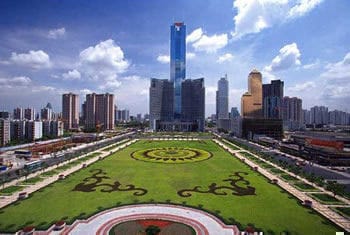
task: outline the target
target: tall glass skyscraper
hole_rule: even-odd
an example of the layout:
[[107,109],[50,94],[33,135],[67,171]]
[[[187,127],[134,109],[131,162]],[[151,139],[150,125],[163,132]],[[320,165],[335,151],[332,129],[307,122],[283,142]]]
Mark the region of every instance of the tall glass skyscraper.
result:
[[178,22],[171,25],[171,36],[170,59],[170,79],[174,84],[174,119],[181,119],[181,82],[185,79],[186,75],[186,25],[182,22]]

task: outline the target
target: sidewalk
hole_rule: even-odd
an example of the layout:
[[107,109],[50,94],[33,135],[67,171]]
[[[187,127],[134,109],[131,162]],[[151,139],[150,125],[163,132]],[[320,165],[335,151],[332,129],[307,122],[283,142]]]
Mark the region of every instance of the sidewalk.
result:
[[[324,205],[307,195],[308,192],[303,192],[296,189],[279,177],[274,175],[257,164],[251,161],[239,153],[243,150],[248,152],[259,159],[264,161],[285,172],[291,175],[289,172],[257,156],[235,145],[239,150],[233,150],[220,141],[213,138],[213,141],[230,153],[234,155],[240,159],[245,159],[246,164],[252,167],[258,167],[258,172],[259,172],[270,180],[278,178],[279,179],[277,184],[285,190],[293,195],[302,201],[307,200],[312,201],[312,208],[324,216],[344,229],[349,232],[350,230],[350,221],[346,218],[340,215],[329,208],[328,205]],[[311,183],[304,179],[298,177],[298,179],[302,180],[310,185]],[[345,203],[350,204],[348,200],[342,198]],[[322,191],[328,193],[324,188]]]
[[[83,164],[89,165],[101,159],[106,157],[112,153],[114,153],[128,146],[133,143],[134,143],[139,140],[138,139],[134,139],[114,148],[115,149],[109,150],[111,151],[96,150],[93,152],[89,153],[89,154],[97,152],[100,152],[101,154],[97,156],[73,167],[59,173],[50,177],[48,177],[44,180],[36,183],[37,184],[28,185],[24,190],[23,188],[22,192],[26,192],[27,194],[28,195],[54,182],[58,180],[60,180],[59,179],[58,175],[62,175],[66,176],[81,169]],[[0,208],[2,208],[18,200],[18,196],[19,192],[17,193],[13,193],[12,195],[8,196],[3,196],[0,200]],[[37,172],[34,174],[32,174],[32,178],[33,177],[40,175],[44,172]],[[12,182],[8,185],[14,185],[20,181],[18,179],[16,182]],[[56,166],[52,166],[54,167],[49,167],[48,170],[52,170],[58,167]],[[76,160],[80,159],[86,156],[86,154],[76,159],[74,160]],[[68,161],[64,163],[67,165]]]

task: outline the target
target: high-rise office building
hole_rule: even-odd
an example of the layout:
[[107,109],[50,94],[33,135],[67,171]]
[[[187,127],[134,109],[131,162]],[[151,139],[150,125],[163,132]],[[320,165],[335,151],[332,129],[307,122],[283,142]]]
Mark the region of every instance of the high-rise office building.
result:
[[296,97],[283,97],[282,104],[282,117],[283,121],[284,129],[289,130],[296,130],[301,128],[304,121],[303,119],[302,104],[302,100]]
[[28,140],[33,141],[39,139],[41,139],[43,135],[43,129],[42,131],[43,125],[41,121],[26,121],[25,128],[25,139]]
[[228,119],[229,117],[228,107],[229,91],[229,86],[227,78],[227,75],[224,76],[226,77],[221,78],[218,82],[218,89],[216,92],[216,111],[217,119]]
[[109,130],[113,130],[114,128],[115,113],[114,110],[114,95],[109,93],[103,94],[97,94],[93,93],[86,95],[86,107],[85,114],[86,112],[85,125],[86,129]]
[[197,79],[187,79],[182,82],[182,95],[181,102],[182,100],[181,120],[186,123],[189,125],[182,125],[182,130],[184,129],[187,131],[204,131],[205,119],[205,95],[204,78]]
[[24,116],[23,108],[18,107],[14,109],[13,114],[13,119],[19,120],[23,120]]
[[34,120],[35,118],[35,109],[33,108],[29,108],[29,107],[25,109],[24,112],[24,119],[29,120]]
[[11,118],[10,117],[10,115],[8,111],[0,111],[0,118],[7,119]]
[[44,120],[52,120],[53,118],[53,113],[52,106],[49,102],[42,110],[41,108],[41,119]]
[[241,113],[242,117],[247,118],[261,118],[263,117],[262,112],[262,76],[260,72],[255,69],[249,74],[248,79],[248,92],[244,93],[241,99]]
[[174,106],[174,87],[172,82],[166,79],[158,79],[152,78],[151,81],[149,93],[150,95],[150,108],[149,106],[150,114],[150,125],[151,129],[156,130],[158,129],[157,125],[158,125],[160,121],[167,122],[171,122],[174,117],[173,104]]
[[263,84],[263,110],[264,118],[273,119],[281,119],[282,117],[281,107],[284,94],[283,93],[284,82],[280,80],[273,80],[272,79],[271,84]]
[[10,142],[10,121],[8,119],[4,119],[0,118],[0,146],[4,146],[8,143]]
[[174,118],[179,119],[181,115],[181,82],[185,79],[186,75],[186,25],[182,22],[177,22],[172,25],[170,29],[171,33],[170,45],[170,79],[174,86]]
[[15,119],[17,120],[11,120],[10,125],[10,134],[11,140],[15,140],[20,141],[24,139],[25,135],[25,123],[27,123],[23,120],[19,120]]
[[323,125],[328,124],[328,107],[322,106],[316,106],[312,107],[310,111],[311,111],[311,124],[319,125]]
[[63,94],[62,97],[62,120],[64,124],[64,128],[65,130],[78,129],[79,127],[79,97],[77,94],[69,93],[67,94]]

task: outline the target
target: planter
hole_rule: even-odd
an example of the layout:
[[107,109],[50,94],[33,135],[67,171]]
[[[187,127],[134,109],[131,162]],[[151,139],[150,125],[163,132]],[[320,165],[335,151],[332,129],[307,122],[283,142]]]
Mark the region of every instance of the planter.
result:
[[312,201],[308,200],[304,200],[302,204],[306,207],[312,207]]
[[28,227],[24,227],[22,230],[21,234],[24,235],[30,235],[34,233],[35,231],[35,227],[31,226],[26,226]]
[[59,222],[58,220],[55,224],[54,229],[56,231],[62,230],[66,225],[66,222],[62,220],[61,220]]
[[271,182],[273,184],[277,184],[278,183],[278,179],[272,179]]
[[66,177],[62,174],[60,174],[58,177],[59,180],[62,180]]
[[84,164],[83,163],[82,168],[86,168],[86,166],[88,165]]
[[243,158],[239,159],[243,162],[245,162],[245,159]]
[[251,168],[253,169],[251,170],[258,171],[258,167],[256,166]]
[[21,192],[20,194],[19,192],[18,199],[25,199],[27,196],[27,192]]

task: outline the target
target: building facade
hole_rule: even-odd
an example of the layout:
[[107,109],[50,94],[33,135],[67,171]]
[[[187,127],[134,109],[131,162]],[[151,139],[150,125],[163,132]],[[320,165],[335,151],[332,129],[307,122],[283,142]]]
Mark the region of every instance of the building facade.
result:
[[218,89],[216,92],[216,114],[218,119],[228,119],[229,117],[228,107],[229,91],[229,85],[227,77],[227,75],[224,76],[226,77],[221,78],[218,82]]
[[174,118],[179,120],[181,113],[181,82],[185,79],[186,75],[186,25],[182,22],[177,22],[170,26],[170,30],[171,35],[170,42],[170,81],[173,82],[174,90]]
[[13,119],[19,120],[23,120],[24,119],[24,115],[23,108],[18,107],[14,109],[13,114]]
[[25,139],[30,141],[34,141],[43,137],[43,131],[42,129],[43,125],[41,121],[27,121],[25,125]]
[[78,129],[79,127],[79,97],[77,94],[69,93],[67,94],[63,94],[62,97],[62,120],[64,124],[64,129],[67,130]]
[[284,82],[280,80],[273,80],[272,79],[271,84],[263,84],[263,110],[264,118],[273,119],[281,119],[282,117],[281,107],[282,105],[282,100],[284,96],[284,91],[283,93],[284,86]]
[[33,108],[29,108],[29,107],[25,109],[24,112],[24,119],[29,120],[34,120],[35,118],[35,109]]
[[248,79],[248,92],[244,93],[241,99],[241,113],[242,117],[247,118],[261,118],[263,117],[262,108],[262,76],[260,72],[255,69],[249,74]]
[[85,116],[86,114],[85,123],[85,129],[108,130],[113,130],[114,128],[115,117],[114,104],[114,95],[109,93],[103,94],[97,94],[94,93],[86,95],[86,99]]
[[4,119],[0,118],[0,146],[4,146],[8,143],[10,142],[10,121],[8,119]]
[[324,125],[328,124],[328,107],[322,106],[316,106],[312,107],[310,111],[311,111],[311,124],[318,125]]
[[284,97],[282,101],[282,113],[283,125],[285,130],[297,130],[303,127],[303,123],[304,121],[303,117],[302,104],[302,100],[296,97]]

